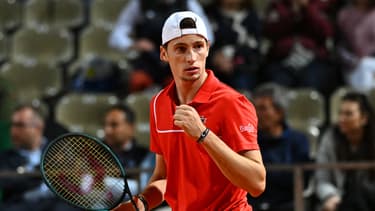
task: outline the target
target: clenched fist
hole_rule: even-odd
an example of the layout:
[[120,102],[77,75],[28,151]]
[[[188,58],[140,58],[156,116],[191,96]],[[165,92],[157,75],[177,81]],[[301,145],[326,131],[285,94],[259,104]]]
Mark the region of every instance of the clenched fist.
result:
[[188,135],[194,139],[198,139],[203,131],[204,131],[206,127],[205,126],[202,122],[198,113],[193,107],[185,104],[178,106],[176,106],[176,110],[174,116],[173,115],[174,123],[175,125],[183,129]]

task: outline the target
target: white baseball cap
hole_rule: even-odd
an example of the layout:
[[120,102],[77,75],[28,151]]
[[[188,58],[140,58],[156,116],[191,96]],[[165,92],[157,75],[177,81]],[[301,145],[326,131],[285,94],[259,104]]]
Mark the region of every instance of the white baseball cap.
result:
[[[208,39],[206,27],[202,19],[196,14],[190,11],[182,11],[180,12],[176,12],[172,14],[168,17],[164,23],[162,30],[162,45],[166,44],[168,42],[173,39],[180,37],[183,35],[190,34],[197,34],[203,36],[207,41]],[[191,18],[195,23],[195,27],[193,28],[181,28],[180,24],[182,23],[180,22],[186,18]]]

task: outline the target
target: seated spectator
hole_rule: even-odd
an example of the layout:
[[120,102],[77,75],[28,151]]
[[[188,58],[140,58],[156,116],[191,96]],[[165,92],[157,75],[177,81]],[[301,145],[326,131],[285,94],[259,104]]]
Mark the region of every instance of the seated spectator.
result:
[[287,87],[308,87],[313,88],[319,91],[327,97],[334,89],[337,85],[337,77],[335,71],[330,65],[330,49],[328,43],[332,43],[334,33],[332,24],[327,15],[322,9],[321,0],[273,0],[266,12],[264,26],[263,34],[266,39],[270,41],[270,48],[268,52],[266,64],[261,73],[264,80],[278,83]]
[[340,10],[338,15],[337,22],[338,28],[341,36],[339,38],[339,54],[341,61],[342,69],[345,81],[347,84],[360,91],[366,91],[375,88],[375,60],[374,56],[375,52],[375,41],[374,43],[375,33],[373,32],[375,17],[375,2],[368,0],[354,0],[349,4]]
[[169,67],[168,65],[160,61],[159,54],[159,47],[161,44],[161,33],[163,21],[173,12],[180,10],[190,10],[198,14],[205,21],[208,28],[208,37],[212,43],[214,38],[212,31],[209,27],[209,22],[200,3],[196,0],[172,0],[168,1],[162,0],[156,0],[152,1],[146,0],[131,0],[123,10],[119,17],[117,24],[110,36],[109,45],[122,51],[135,50],[139,54],[136,58],[131,60],[131,65],[134,67],[130,74],[129,82],[130,84],[130,92],[142,90],[153,85],[165,85],[171,78]]
[[260,32],[261,34],[260,21],[257,12],[252,6],[251,1],[247,0],[231,1],[233,0],[221,0],[213,2],[211,6],[206,10],[213,27],[215,38],[215,43],[210,50],[211,52],[209,60],[209,64],[215,72],[215,75],[222,81],[236,89],[243,90],[247,90],[255,88],[257,81],[257,74],[260,58]]
[[[44,122],[42,116],[35,108],[26,105],[16,108],[11,118],[11,133],[12,149],[0,152],[0,171],[10,171],[16,173],[32,173],[39,172],[39,167],[42,151],[47,142],[43,136]],[[41,178],[29,177],[11,177],[0,180],[0,187],[3,191],[3,202],[0,206],[0,210],[15,211],[24,211],[30,209],[38,211],[47,210],[55,211],[72,210],[77,210],[56,197],[43,182]]]
[[[307,137],[303,134],[291,128],[287,123],[287,119],[285,111],[287,104],[284,88],[276,84],[268,83],[260,86],[253,92],[253,100],[258,116],[258,141],[262,154],[263,162],[266,164],[292,164],[305,163],[310,161],[309,154],[309,143]],[[286,171],[268,171],[266,177],[267,179],[265,192],[257,198],[248,197],[250,202],[253,206],[253,211],[289,211],[293,210],[294,202],[294,188],[293,173]],[[307,184],[308,174],[306,174],[306,178],[305,184]]]
[[[375,123],[374,114],[365,95],[351,92],[342,97],[340,106],[338,122],[327,129],[322,138],[316,158],[317,162],[322,164],[327,163],[353,162],[370,161],[375,161]],[[320,208],[324,211],[351,211],[355,210],[366,211],[375,210],[375,170],[355,170],[327,169],[318,169],[316,172],[316,194],[321,203]]]
[[[104,125],[104,129],[105,133],[104,142],[112,149],[119,159],[123,165],[125,169],[140,168],[154,168],[154,163],[153,156],[148,149],[138,145],[134,137],[135,131],[135,114],[129,107],[121,105],[112,107],[108,110],[105,116]],[[136,174],[128,174],[128,181],[130,189],[133,194],[140,192],[145,187],[148,180],[152,172],[147,172],[140,175]],[[142,179],[140,183],[141,187],[138,187],[138,180]]]

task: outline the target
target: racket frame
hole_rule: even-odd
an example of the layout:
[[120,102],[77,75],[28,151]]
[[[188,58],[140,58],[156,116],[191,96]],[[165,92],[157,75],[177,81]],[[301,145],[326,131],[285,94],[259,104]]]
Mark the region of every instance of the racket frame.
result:
[[111,150],[109,146],[95,137],[84,133],[75,132],[71,132],[59,136],[49,143],[44,150],[42,154],[40,165],[40,169],[43,181],[48,186],[51,191],[57,195],[57,196],[70,204],[80,208],[92,211],[98,211],[103,209],[94,209],[81,206],[74,203],[67,199],[57,192],[47,178],[46,174],[44,169],[45,157],[49,150],[56,142],[61,141],[68,137],[78,137],[76,136],[84,137],[90,139],[95,142],[102,147],[108,152],[109,152],[115,162],[119,168],[121,175],[124,180],[124,188],[121,196],[118,201],[115,202],[112,207],[106,208],[103,210],[110,210],[114,208],[122,202],[125,194],[129,195],[131,202],[137,211],[138,211],[138,207],[136,205],[135,201],[133,200],[133,196],[130,190],[126,177],[126,173],[124,168],[115,153]]

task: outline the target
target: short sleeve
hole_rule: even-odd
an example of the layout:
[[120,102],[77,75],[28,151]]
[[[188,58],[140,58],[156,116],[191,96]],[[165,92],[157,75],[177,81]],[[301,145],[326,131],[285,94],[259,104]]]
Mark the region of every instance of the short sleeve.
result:
[[241,95],[233,98],[225,98],[222,106],[223,113],[222,139],[235,151],[238,152],[248,150],[259,150],[257,139],[257,124],[258,122],[255,109],[251,102],[249,102],[245,96]]

